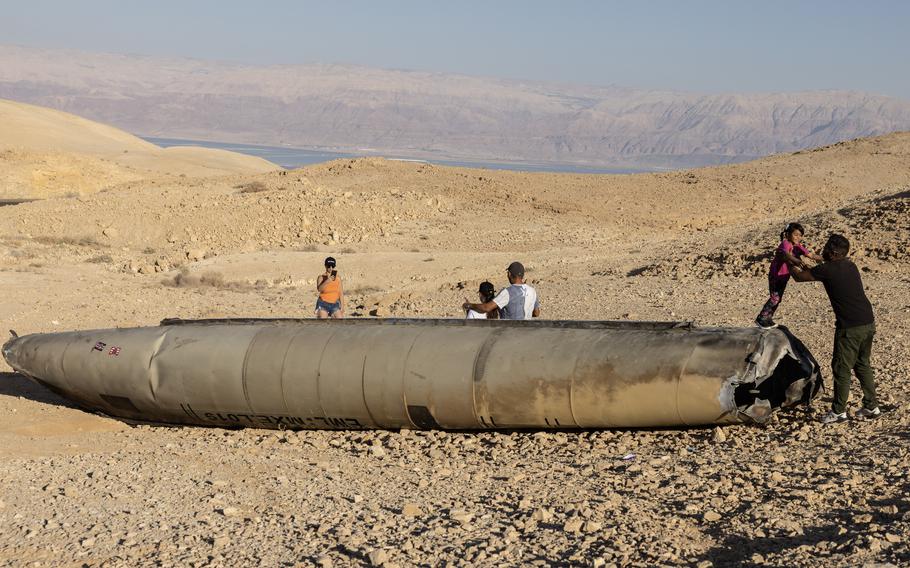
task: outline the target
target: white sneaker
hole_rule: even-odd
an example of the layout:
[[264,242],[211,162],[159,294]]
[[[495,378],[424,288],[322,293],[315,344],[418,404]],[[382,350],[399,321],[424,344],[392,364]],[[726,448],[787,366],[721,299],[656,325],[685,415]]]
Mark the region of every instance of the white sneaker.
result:
[[829,424],[847,421],[848,417],[846,412],[840,413],[834,413],[832,410],[827,413],[819,420],[824,424]]
[[859,418],[868,419],[874,418],[880,416],[881,412],[879,407],[876,407],[872,409],[861,408],[855,412],[855,416]]

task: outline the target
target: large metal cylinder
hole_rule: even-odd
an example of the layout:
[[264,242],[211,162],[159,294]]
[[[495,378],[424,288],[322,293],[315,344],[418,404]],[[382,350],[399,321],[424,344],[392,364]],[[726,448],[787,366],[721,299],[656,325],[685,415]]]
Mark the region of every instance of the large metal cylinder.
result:
[[656,427],[766,420],[773,409],[811,400],[821,383],[817,364],[805,347],[785,329],[699,328],[686,323],[444,320],[348,320],[166,320],[158,327],[65,332],[14,337],[3,346],[3,356],[14,369],[87,408],[134,421],[270,428],[425,428],[470,429]]

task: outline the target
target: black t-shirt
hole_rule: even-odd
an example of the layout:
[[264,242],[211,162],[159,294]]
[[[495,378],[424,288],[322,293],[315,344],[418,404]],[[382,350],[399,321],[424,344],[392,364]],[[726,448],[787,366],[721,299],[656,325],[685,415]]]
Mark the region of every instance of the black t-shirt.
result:
[[836,326],[844,328],[854,327],[874,323],[873,307],[865,294],[859,270],[850,259],[842,259],[820,264],[811,269],[811,273],[815,279],[823,283],[836,318]]

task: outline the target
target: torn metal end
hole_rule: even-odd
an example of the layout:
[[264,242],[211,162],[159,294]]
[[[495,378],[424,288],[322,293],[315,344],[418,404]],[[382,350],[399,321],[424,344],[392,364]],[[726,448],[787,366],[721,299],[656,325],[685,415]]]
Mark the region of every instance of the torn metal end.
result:
[[738,413],[754,422],[763,423],[768,421],[774,409],[790,407],[800,403],[808,403],[818,392],[821,378],[817,363],[802,343],[784,327],[763,332],[757,349],[747,357],[748,369],[740,376],[731,378],[729,383],[733,391],[733,401]]

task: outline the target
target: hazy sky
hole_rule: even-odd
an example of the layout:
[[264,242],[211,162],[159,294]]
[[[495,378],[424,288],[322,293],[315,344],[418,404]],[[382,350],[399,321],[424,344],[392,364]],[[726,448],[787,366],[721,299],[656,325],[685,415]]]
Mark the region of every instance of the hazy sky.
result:
[[144,2],[124,0],[0,1],[0,43],[42,47],[61,47],[120,53],[183,56],[263,64],[326,62],[592,84],[705,91],[780,91],[810,89],[853,89],[910,98],[910,1],[769,0],[755,1],[528,1],[366,2],[278,0],[159,0]]

